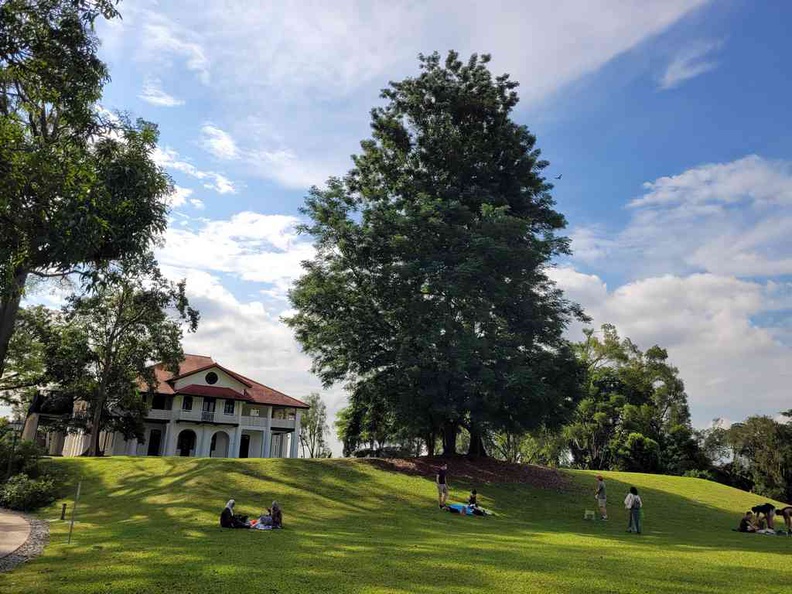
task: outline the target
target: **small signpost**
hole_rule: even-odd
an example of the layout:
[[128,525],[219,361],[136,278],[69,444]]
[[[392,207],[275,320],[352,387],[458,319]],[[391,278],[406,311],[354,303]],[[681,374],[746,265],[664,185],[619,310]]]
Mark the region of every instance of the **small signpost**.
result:
[[80,495],[81,489],[81,480],[78,483],[75,499],[72,510],[68,539],[67,544],[70,544],[75,518],[76,510]]

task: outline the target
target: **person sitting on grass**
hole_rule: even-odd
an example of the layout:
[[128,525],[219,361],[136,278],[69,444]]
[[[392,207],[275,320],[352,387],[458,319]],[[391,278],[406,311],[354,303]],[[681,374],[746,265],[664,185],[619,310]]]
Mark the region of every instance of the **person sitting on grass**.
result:
[[271,508],[267,509],[271,518],[271,524],[273,528],[282,528],[283,517],[281,508],[277,501],[273,501]]
[[792,536],[792,506],[786,506],[776,511],[776,515],[780,516],[783,519],[788,535]]
[[752,511],[747,511],[743,517],[740,521],[738,529],[739,532],[749,533],[753,533],[757,530],[753,523],[753,515]]
[[235,499],[230,499],[227,503],[220,516],[220,524],[222,528],[250,528],[249,524],[243,519],[233,514],[233,509],[235,505]]
[[627,532],[634,532],[641,535],[641,528],[640,517],[642,505],[642,501],[637,490],[634,486],[630,488],[629,492],[624,501],[625,507],[628,511],[628,527]]
[[478,507],[477,500],[477,490],[473,489],[469,497],[468,502],[468,506],[475,508]]
[[757,515],[757,520],[760,520],[763,516],[767,524],[767,529],[774,530],[774,526],[775,506],[768,502],[751,508],[753,513]]

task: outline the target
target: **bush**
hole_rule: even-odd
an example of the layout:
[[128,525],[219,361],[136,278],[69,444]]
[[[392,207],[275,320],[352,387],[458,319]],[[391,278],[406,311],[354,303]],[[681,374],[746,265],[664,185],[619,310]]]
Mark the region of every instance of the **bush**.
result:
[[[43,456],[45,452],[43,448],[37,444],[31,441],[17,441],[13,451],[13,458],[11,466],[11,475],[23,473],[35,478],[40,474],[39,465],[39,458]],[[12,442],[10,437],[6,436],[0,441],[0,473],[4,473],[8,467],[8,460],[12,453]]]
[[691,469],[684,472],[682,476],[686,477],[703,479],[712,481],[716,481],[716,478],[714,474],[708,470]]
[[0,505],[14,510],[29,511],[50,504],[56,499],[58,488],[54,477],[46,476],[34,479],[25,474],[17,474],[9,479],[0,489]]

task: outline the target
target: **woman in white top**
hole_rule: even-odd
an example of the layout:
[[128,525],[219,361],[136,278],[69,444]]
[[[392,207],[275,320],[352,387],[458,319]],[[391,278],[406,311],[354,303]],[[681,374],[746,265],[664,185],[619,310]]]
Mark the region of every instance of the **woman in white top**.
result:
[[628,528],[627,532],[641,533],[641,526],[640,517],[642,505],[642,501],[635,487],[631,487],[629,492],[624,501],[625,507],[628,511]]

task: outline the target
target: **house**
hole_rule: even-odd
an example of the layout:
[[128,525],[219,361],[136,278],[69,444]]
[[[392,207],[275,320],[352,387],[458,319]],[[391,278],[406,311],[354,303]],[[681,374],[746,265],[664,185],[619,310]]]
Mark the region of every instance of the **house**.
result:
[[[100,446],[106,455],[217,457],[246,458],[297,457],[302,411],[309,408],[306,404],[216,363],[211,357],[187,354],[181,363],[177,374],[173,374],[159,364],[154,367],[157,383],[154,393],[149,393],[147,386],[141,385],[141,395],[150,407],[145,419],[145,441],[125,440],[120,433],[101,433]],[[89,434],[57,434],[49,433],[46,444],[51,454],[61,453],[65,456],[79,456],[89,448]]]

